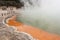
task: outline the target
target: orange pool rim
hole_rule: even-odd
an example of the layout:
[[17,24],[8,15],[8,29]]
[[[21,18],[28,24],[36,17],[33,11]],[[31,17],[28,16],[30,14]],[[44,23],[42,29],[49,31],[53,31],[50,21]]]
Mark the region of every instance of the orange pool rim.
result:
[[7,23],[8,25],[16,27],[18,30],[19,31],[25,32],[29,34],[37,40],[60,40],[60,36],[58,35],[49,33],[40,29],[27,25],[23,24],[14,20],[16,19],[14,18],[7,21],[9,22]]

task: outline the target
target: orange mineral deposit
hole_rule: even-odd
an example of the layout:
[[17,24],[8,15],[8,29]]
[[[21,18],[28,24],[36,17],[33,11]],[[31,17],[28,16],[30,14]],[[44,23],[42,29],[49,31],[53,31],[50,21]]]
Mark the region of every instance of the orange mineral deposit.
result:
[[8,20],[7,24],[11,26],[13,26],[17,28],[19,32],[20,31],[25,32],[29,34],[37,40],[60,40],[60,36],[58,35],[49,33],[39,29],[28,25],[26,25],[22,23],[16,21],[14,16],[13,18],[12,16],[12,19]]

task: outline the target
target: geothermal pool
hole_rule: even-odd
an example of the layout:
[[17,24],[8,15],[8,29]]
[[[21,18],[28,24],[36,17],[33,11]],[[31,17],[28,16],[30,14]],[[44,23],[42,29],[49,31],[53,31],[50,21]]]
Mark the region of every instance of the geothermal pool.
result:
[[21,14],[22,15],[18,17],[18,20],[24,23],[24,24],[33,25],[31,26],[36,26],[36,27],[47,31],[53,33],[60,34],[59,30],[60,32],[60,0],[20,0],[24,3],[24,7],[20,10],[19,10]]

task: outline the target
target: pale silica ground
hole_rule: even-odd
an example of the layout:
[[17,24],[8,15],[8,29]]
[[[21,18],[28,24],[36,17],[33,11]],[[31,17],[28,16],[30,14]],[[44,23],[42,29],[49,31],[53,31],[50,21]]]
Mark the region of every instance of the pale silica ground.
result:
[[4,26],[1,27],[0,25],[0,40],[34,40],[33,37],[22,32],[18,32],[17,30],[12,27],[7,27],[6,25],[2,24]]
[[[0,40],[35,40],[32,36],[27,33],[21,32],[16,30],[16,28],[13,27],[9,27],[8,25],[6,25],[6,20],[13,16],[16,15],[15,13],[9,10],[8,10],[8,14],[7,11],[5,10],[6,11],[2,10],[0,8],[1,12],[0,12]],[[9,9],[9,8],[8,8]],[[11,13],[10,13],[11,12]]]

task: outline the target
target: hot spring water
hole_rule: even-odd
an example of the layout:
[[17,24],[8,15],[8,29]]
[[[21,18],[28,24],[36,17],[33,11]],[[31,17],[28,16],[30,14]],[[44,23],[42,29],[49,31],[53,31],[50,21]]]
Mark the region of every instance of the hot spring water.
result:
[[19,16],[19,21],[20,21],[26,24],[38,27],[41,29],[46,30],[46,31],[58,34],[60,34],[60,0],[20,0],[24,3],[24,7],[20,10],[19,10],[22,16]]

